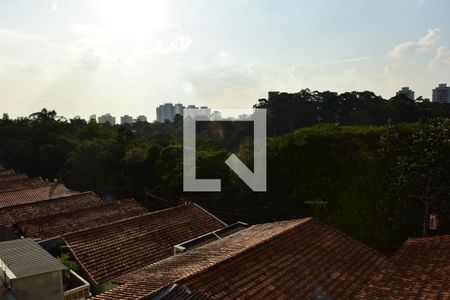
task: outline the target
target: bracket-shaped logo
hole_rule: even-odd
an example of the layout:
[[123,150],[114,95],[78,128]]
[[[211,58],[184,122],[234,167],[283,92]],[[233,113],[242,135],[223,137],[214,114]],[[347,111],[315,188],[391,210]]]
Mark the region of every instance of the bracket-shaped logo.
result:
[[[254,165],[253,172],[233,153],[225,162],[254,192],[265,192],[267,183],[266,164],[266,109],[255,109],[252,115],[243,120],[239,119],[233,120],[220,120],[229,122],[240,121],[253,121],[254,125]],[[183,115],[183,190],[186,192],[221,192],[221,179],[196,179],[196,122],[212,121],[208,119],[198,115],[197,109],[185,109]]]

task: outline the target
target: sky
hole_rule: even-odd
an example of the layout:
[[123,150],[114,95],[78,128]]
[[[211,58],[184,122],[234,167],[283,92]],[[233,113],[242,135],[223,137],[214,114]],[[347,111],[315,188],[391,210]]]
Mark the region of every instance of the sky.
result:
[[92,114],[100,115],[108,112],[118,117],[125,114],[134,116],[145,115],[151,120],[155,120],[155,107],[166,102],[205,105],[215,108],[248,108],[267,95],[268,90],[295,92],[305,88],[322,91],[327,90],[339,92],[370,90],[388,99],[403,86],[410,86],[419,95],[430,98],[432,89],[440,83],[450,83],[450,0],[172,0],[0,0],[0,112],[7,112],[11,117],[26,116],[45,107],[69,118],[78,115],[85,118]]

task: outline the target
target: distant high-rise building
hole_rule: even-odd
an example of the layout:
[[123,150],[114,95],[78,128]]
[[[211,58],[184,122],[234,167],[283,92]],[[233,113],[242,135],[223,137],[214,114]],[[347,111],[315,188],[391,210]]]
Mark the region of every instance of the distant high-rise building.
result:
[[89,120],[92,121],[96,121],[97,119],[96,115],[95,114],[91,114],[93,115],[90,115]]
[[123,115],[125,116],[120,117],[120,120],[122,125],[125,124],[132,124],[133,122],[133,117],[128,115]]
[[198,107],[194,105],[189,105],[185,107],[184,105],[179,103],[174,105],[171,103],[166,103],[156,108],[157,120],[159,122],[163,122],[168,121],[172,122],[177,114],[184,116],[184,109],[195,109],[195,111],[190,111],[187,115],[193,118],[197,116],[204,116],[210,118],[211,114],[211,109],[206,106]]
[[136,119],[136,121],[145,122],[147,122],[147,117],[143,115],[139,115]]
[[178,114],[182,116],[183,116],[183,114],[184,106],[182,104],[178,103],[179,104],[175,104],[174,109],[174,116]]
[[206,106],[201,106],[200,108],[200,112],[198,113],[202,116],[206,116],[204,117],[210,118],[211,116],[211,109]]
[[188,109],[190,109],[186,112],[186,116],[188,116],[192,118],[201,117],[211,118],[211,109],[206,106],[201,106],[200,108],[194,105],[189,105],[185,108]]
[[116,118],[111,115],[110,113],[107,113],[99,117],[98,118],[98,123],[102,124],[109,123],[111,125],[115,125],[116,123]]
[[157,115],[157,120],[158,122],[173,121],[175,108],[173,104],[171,103],[166,103],[162,105],[161,105],[156,109]]
[[402,87],[402,89],[396,93],[397,97],[399,95],[403,95],[412,100],[416,99],[415,98],[415,92],[413,91],[408,87]]
[[447,84],[439,84],[439,86],[432,90],[432,102],[446,103],[450,103],[450,87],[447,86]]

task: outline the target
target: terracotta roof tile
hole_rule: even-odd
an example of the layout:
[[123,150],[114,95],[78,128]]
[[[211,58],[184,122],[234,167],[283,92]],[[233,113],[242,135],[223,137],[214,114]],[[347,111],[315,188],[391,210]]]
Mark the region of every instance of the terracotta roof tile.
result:
[[25,174],[21,174],[15,175],[17,174],[12,174],[10,175],[6,175],[0,176],[0,182],[11,181],[15,180],[24,179],[28,178],[29,177]]
[[294,298],[311,299],[350,299],[369,279],[370,274],[385,264],[387,260],[384,256],[320,222],[310,219],[305,219],[256,225],[212,243],[168,258],[114,280],[123,285],[93,298],[97,300],[114,299],[148,299],[156,295],[171,284],[184,284],[189,288],[209,296],[213,299],[290,299]]
[[70,191],[62,184],[50,184],[40,187],[32,188],[28,188],[17,190],[2,192],[0,194],[0,208],[21,204],[28,203],[36,202],[48,199],[71,195]]
[[390,264],[387,265],[374,275],[367,286],[361,290],[356,299],[450,299],[450,236],[441,236],[439,237],[421,238],[409,239],[394,255],[390,260]]
[[116,277],[138,269],[174,254],[173,246],[184,241],[226,226],[227,225],[195,204],[189,204],[154,212],[112,223],[95,228],[88,229],[64,236],[71,252],[81,265],[90,281],[95,284],[106,282]]
[[8,181],[0,182],[0,192],[2,192],[20,189],[29,188],[39,187],[47,185],[42,179],[41,177],[35,177],[31,178],[23,179]]
[[125,199],[109,204],[105,204],[98,206],[84,208],[76,210],[29,220],[17,223],[26,237],[41,238],[49,238],[68,233],[113,222],[119,220],[140,215],[147,212],[142,206],[133,199]]
[[64,197],[50,199],[42,201],[0,208],[0,225],[9,225],[28,220],[43,217],[60,213],[68,212],[77,210],[81,207],[85,208],[98,206],[105,203],[92,192],[88,192]]

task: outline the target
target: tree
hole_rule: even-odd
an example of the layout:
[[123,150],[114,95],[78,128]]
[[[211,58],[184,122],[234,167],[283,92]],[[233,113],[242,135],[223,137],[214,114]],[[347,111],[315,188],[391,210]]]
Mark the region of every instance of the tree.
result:
[[[449,195],[450,159],[449,153],[450,147],[450,122],[446,120],[435,120],[429,122],[406,127],[391,126],[386,134],[382,137],[381,150],[382,154],[390,166],[388,174],[391,184],[388,191],[390,200],[396,203],[393,214],[400,226],[411,232],[418,231],[418,224],[422,223],[422,235],[428,235],[428,225],[430,208],[443,208],[448,206],[445,200]],[[421,205],[423,212],[422,218],[419,213]]]

